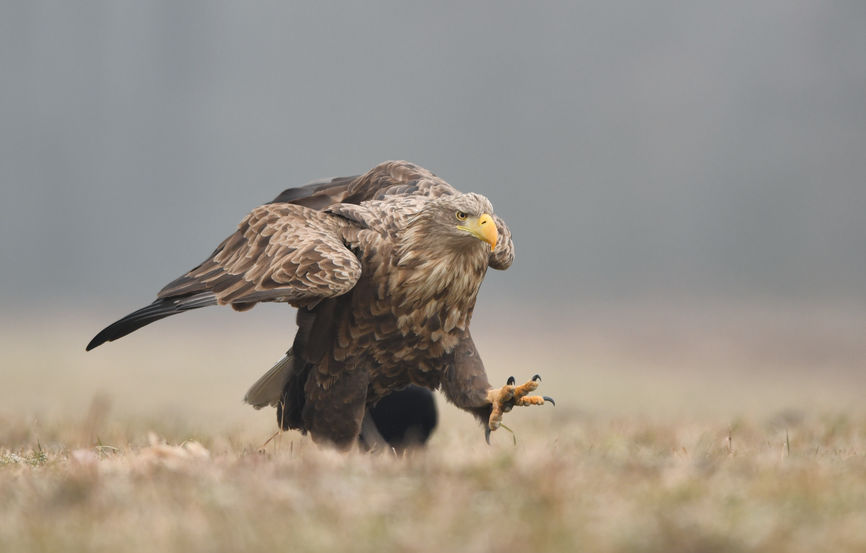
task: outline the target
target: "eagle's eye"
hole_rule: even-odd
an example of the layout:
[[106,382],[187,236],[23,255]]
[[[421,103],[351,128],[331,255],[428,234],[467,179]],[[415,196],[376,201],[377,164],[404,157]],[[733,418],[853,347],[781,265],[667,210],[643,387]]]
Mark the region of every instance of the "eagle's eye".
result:
[[463,221],[467,219],[467,215],[466,213],[461,211],[457,211],[455,215],[458,220]]

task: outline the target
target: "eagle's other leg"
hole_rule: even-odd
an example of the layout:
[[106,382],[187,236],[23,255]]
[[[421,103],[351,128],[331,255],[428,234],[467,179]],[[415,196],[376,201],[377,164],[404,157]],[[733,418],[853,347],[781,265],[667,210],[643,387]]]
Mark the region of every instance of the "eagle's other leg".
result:
[[535,374],[532,379],[521,385],[516,386],[514,377],[509,377],[506,385],[500,388],[491,388],[487,393],[487,400],[491,402],[492,407],[488,422],[488,428],[493,431],[499,428],[504,413],[509,411],[515,406],[541,405],[546,401],[555,405],[554,400],[548,396],[529,396],[528,394],[538,388],[538,384],[541,380],[540,376]]
[[366,399],[369,376],[366,370],[349,367],[335,368],[336,362],[332,361],[324,361],[312,371],[305,384],[306,400],[303,411],[304,423],[316,443],[327,443],[341,450],[347,450],[355,444],[361,431],[366,408]]

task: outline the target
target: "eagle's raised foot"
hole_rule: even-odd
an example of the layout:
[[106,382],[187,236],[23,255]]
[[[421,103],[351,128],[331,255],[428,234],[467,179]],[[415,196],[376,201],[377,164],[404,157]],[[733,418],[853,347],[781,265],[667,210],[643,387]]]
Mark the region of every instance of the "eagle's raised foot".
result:
[[515,406],[541,405],[548,401],[555,406],[555,402],[550,396],[530,396],[529,393],[537,389],[541,378],[537,373],[527,382],[518,386],[513,376],[509,377],[505,386],[488,390],[487,397],[491,404],[492,408],[488,423],[488,431],[495,431],[500,427],[503,414],[511,410]]

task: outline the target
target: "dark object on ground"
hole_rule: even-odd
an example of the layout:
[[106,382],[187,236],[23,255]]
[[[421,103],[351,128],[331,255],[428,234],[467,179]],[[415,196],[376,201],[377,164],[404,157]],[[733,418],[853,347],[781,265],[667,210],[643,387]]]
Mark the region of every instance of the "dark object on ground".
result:
[[[424,446],[437,425],[438,415],[433,393],[427,389],[414,384],[385,397],[367,411],[381,436],[396,452],[401,453],[408,449]],[[364,449],[374,448],[373,440],[362,431],[359,440]]]

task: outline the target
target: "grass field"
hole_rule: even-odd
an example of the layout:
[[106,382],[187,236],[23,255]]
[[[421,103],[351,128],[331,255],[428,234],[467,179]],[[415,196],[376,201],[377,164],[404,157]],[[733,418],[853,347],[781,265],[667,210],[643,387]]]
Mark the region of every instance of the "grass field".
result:
[[288,434],[260,453],[248,436],[225,434],[172,436],[167,444],[143,431],[111,425],[99,446],[82,446],[80,428],[56,424],[34,429],[24,421],[4,420],[0,458],[0,551],[639,551],[863,551],[866,545],[866,422],[838,416],[727,424],[651,423],[633,418],[598,420],[555,414],[520,431],[516,447],[508,435],[499,435],[491,447],[482,444],[479,434],[444,427],[427,450],[410,456],[343,454],[317,449],[309,440]]
[[[238,402],[246,387],[284,348],[285,330],[242,329],[220,317],[182,322],[84,355],[82,346],[99,322],[59,320],[47,324],[21,320],[3,326],[4,369],[0,389],[0,552],[21,551],[635,551],[866,551],[866,413],[862,408],[864,347],[850,318],[827,317],[794,324],[748,316],[751,327],[718,321],[701,329],[689,319],[666,318],[665,330],[630,315],[626,327],[597,318],[591,326],[548,329],[547,340],[524,340],[518,349],[505,321],[477,337],[493,381],[542,372],[544,392],[557,398],[557,407],[517,409],[505,418],[517,438],[500,429],[488,447],[470,417],[441,402],[441,424],[426,450],[406,456],[342,454],[320,449],[299,434],[285,433],[260,452],[259,447],[273,429],[272,413],[249,410]],[[264,351],[249,352],[243,341],[254,336]],[[557,341],[556,332],[574,339]]]

